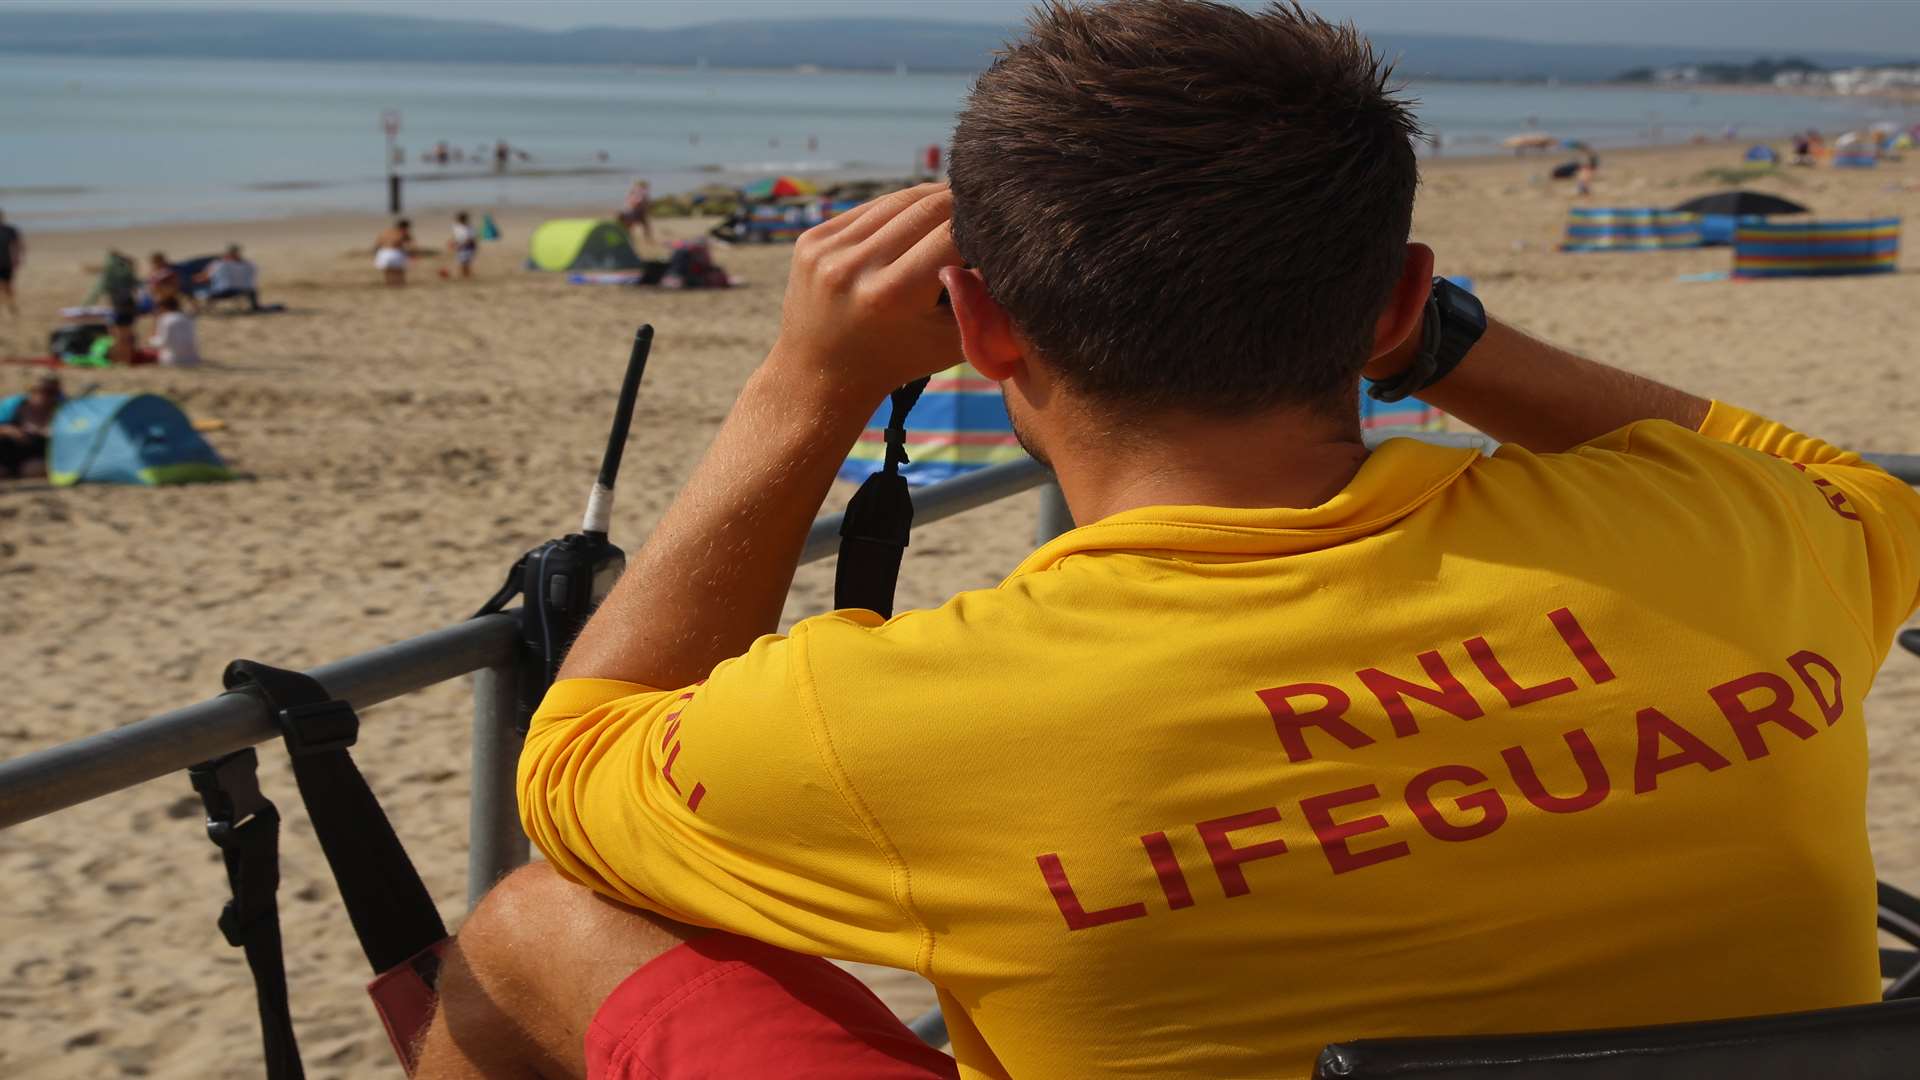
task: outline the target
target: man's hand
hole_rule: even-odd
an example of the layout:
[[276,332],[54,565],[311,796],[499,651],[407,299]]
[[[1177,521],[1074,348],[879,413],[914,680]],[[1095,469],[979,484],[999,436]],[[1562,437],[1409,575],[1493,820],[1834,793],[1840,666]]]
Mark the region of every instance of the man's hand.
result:
[[783,308],[781,332],[767,364],[783,377],[864,399],[870,408],[895,387],[954,364],[963,358],[951,309],[939,304],[941,268],[963,263],[951,238],[952,197],[944,184],[925,184],[877,199],[806,231],[797,242]]
[[718,662],[743,653],[757,636],[775,631],[807,531],[843,460],[878,404],[892,388],[955,363],[962,356],[951,310],[938,304],[940,268],[961,264],[950,235],[951,197],[943,185],[928,185],[884,197],[806,232],[797,247],[778,341],[766,361],[747,383],[700,466],[571,648],[559,676],[614,678],[665,690],[703,679]]

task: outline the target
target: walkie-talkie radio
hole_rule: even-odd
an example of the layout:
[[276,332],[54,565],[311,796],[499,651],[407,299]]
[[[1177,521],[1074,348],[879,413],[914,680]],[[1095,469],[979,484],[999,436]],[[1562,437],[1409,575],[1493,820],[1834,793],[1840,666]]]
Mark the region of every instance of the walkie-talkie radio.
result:
[[525,598],[520,619],[522,656],[517,725],[524,732],[556,674],[565,652],[599,602],[605,598],[625,566],[625,553],[608,539],[614,489],[638,391],[653,337],[652,325],[643,325],[637,331],[597,480],[591,489],[580,531],[544,543],[520,556],[501,588],[475,615],[497,612],[517,593]]

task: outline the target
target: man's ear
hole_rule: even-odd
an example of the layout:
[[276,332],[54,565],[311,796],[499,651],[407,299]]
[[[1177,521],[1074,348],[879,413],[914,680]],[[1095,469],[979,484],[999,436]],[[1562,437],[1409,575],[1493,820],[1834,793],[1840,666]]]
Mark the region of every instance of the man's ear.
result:
[[1393,352],[1404,344],[1410,336],[1419,332],[1424,309],[1430,294],[1435,258],[1433,250],[1425,244],[1409,241],[1400,277],[1389,300],[1377,318],[1372,356],[1376,358]]
[[990,295],[978,271],[970,268],[946,267],[941,270],[940,279],[948,294],[965,358],[984,377],[1000,383],[1012,378],[1025,362],[1024,351],[1007,313]]

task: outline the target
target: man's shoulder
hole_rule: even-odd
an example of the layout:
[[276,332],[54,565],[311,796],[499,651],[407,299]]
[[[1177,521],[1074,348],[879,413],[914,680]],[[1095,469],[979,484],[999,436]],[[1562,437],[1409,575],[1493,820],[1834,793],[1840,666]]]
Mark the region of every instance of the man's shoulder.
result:
[[1563,452],[1537,454],[1509,445],[1499,446],[1488,465],[1515,466],[1548,474],[1603,474],[1623,478],[1636,475],[1667,484],[1691,475],[1710,482],[1731,472],[1751,472],[1755,465],[1769,461],[1767,455],[1713,438],[1666,420],[1638,420]]
[[813,654],[874,651],[895,652],[945,648],[954,643],[1016,631],[1038,613],[1038,607],[1022,588],[1012,587],[1008,585],[964,591],[933,607],[910,609],[888,618],[866,609],[841,609],[796,622],[792,636]]

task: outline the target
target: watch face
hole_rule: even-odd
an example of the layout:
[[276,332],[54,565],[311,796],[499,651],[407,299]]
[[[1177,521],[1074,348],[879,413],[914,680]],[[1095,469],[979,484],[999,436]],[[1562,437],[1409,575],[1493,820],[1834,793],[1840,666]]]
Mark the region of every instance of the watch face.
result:
[[1485,321],[1484,308],[1476,296],[1447,281],[1444,288],[1436,286],[1436,294],[1447,322],[1455,326],[1462,325],[1484,330]]

